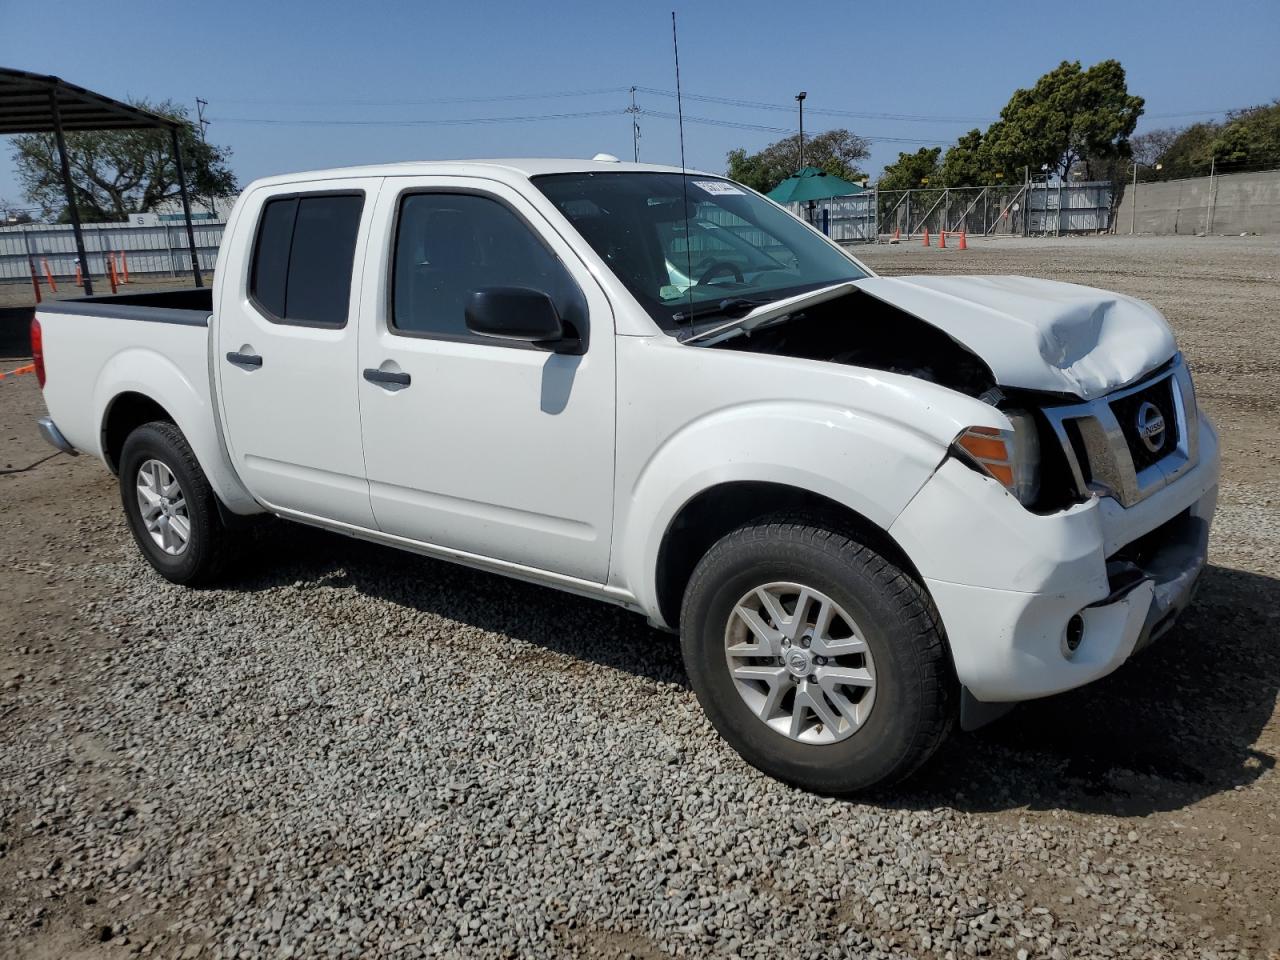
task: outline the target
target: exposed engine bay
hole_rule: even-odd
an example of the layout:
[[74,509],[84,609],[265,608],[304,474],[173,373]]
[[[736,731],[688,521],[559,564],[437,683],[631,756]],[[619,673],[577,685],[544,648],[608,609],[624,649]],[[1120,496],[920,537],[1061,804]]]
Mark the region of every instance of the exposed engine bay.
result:
[[858,290],[845,296],[822,303],[806,306],[790,317],[714,344],[713,348],[795,357],[884,370],[936,383],[978,398],[996,386],[993,372],[979,357],[937,328],[900,309]]

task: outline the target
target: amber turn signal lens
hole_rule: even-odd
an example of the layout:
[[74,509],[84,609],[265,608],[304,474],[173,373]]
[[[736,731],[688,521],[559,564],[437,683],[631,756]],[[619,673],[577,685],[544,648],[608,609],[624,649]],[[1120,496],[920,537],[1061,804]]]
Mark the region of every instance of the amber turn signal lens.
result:
[[1005,433],[995,428],[983,427],[971,427],[960,434],[955,442],[979,467],[1007,488],[1012,489],[1014,485],[1014,475],[1010,448]]

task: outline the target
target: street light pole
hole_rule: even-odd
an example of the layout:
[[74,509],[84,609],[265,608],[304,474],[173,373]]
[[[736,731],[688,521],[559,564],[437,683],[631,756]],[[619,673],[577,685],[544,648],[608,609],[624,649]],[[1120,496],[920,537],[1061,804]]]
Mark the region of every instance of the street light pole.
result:
[[795,98],[799,105],[799,148],[800,160],[799,169],[804,169],[804,141],[803,118],[803,104],[808,94],[802,90]]

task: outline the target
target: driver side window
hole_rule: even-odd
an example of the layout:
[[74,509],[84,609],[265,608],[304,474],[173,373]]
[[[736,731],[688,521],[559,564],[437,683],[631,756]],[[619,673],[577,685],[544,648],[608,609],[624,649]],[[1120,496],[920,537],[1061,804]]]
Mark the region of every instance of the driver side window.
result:
[[493,339],[474,336],[466,327],[465,309],[472,292],[485,287],[524,287],[549,294],[563,320],[582,334],[586,311],[583,294],[562,263],[515,212],[496,199],[472,193],[414,193],[400,198],[393,263],[391,328],[407,335],[470,340],[495,345]]

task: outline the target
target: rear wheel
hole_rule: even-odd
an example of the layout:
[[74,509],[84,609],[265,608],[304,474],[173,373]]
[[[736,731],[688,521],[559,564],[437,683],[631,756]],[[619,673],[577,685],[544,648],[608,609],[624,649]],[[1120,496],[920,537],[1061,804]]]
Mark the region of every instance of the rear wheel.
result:
[[715,544],[696,568],[685,595],[681,620],[683,653],[694,690],[717,730],[746,760],[772,776],[821,793],[844,794],[905,778],[931,756],[952,728],[956,690],[935,610],[921,586],[888,560],[851,536],[802,519],[765,519],[734,531]]
[[136,428],[125,440],[120,459],[119,479],[123,506],[133,536],[144,556],[159,573],[171,582],[187,585],[205,584],[217,579],[224,569],[230,538],[219,514],[216,497],[182,432],[172,422],[154,421]]

